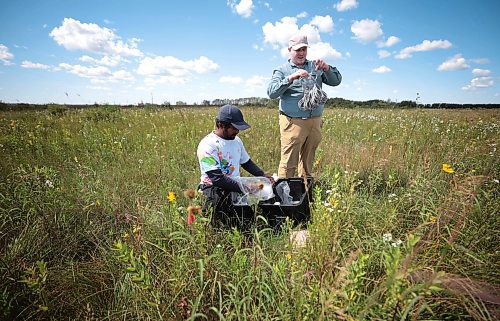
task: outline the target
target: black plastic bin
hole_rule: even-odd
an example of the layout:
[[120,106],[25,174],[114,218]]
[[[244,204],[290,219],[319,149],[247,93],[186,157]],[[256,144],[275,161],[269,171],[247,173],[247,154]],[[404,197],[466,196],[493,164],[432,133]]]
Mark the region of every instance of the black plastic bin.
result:
[[[273,189],[275,196],[269,200],[260,202],[259,207],[262,211],[262,216],[266,218],[270,226],[274,228],[279,228],[288,217],[291,220],[295,226],[299,224],[306,224],[310,219],[310,204],[313,200],[312,197],[313,181],[313,177],[307,177],[307,187],[304,178],[300,177],[292,177],[294,178],[281,179],[277,180],[273,187]],[[290,204],[284,203],[277,190],[282,182],[287,182],[290,189],[289,195],[293,198]]]
[[[236,195],[242,195],[234,192],[226,192],[220,189],[211,187],[203,189],[203,193],[207,198],[204,209],[212,211],[212,225],[220,227],[232,228],[235,227],[240,230],[245,230],[252,226],[255,220],[255,216],[252,207],[248,205],[239,205],[235,203]],[[210,199],[216,202],[215,204]]]

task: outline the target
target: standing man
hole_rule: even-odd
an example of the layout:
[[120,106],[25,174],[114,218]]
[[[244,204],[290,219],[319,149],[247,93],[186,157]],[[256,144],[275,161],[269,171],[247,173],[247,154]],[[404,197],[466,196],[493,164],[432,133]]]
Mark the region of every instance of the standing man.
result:
[[[255,176],[262,176],[267,177],[273,184],[274,180],[252,161],[245,148],[241,139],[237,136],[240,130],[245,130],[251,127],[245,122],[242,112],[236,106],[230,105],[224,105],[219,110],[218,116],[215,121],[215,130],[203,138],[198,145],[197,152],[201,173],[201,180],[200,187],[207,200],[203,210],[213,209],[212,223],[227,225],[237,214],[232,204],[231,192],[244,193],[238,181],[240,174],[240,165],[251,174]],[[246,219],[252,219],[248,217]]]
[[323,60],[319,59],[314,61],[307,60],[308,41],[305,35],[295,35],[289,41],[288,50],[291,58],[284,64],[275,69],[267,90],[268,95],[271,99],[280,98],[279,108],[280,112],[279,120],[281,147],[281,157],[278,172],[279,178],[286,178],[295,177],[297,170],[299,176],[311,176],[312,168],[316,150],[321,140],[322,113],[325,105],[321,103],[311,110],[302,110],[299,106],[299,102],[304,96],[304,91],[300,79],[307,78],[311,75],[316,75],[316,83],[319,88],[325,83],[331,86],[340,85],[342,77],[337,68],[329,65]]

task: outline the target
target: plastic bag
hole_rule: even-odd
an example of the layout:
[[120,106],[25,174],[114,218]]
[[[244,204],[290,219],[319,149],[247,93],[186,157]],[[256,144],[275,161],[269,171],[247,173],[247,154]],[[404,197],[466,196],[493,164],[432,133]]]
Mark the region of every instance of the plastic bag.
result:
[[293,202],[293,198],[290,194],[290,188],[287,181],[283,181],[276,185],[276,191],[281,200],[281,204],[286,205],[291,205]]
[[309,75],[309,77],[305,78],[301,78],[301,83],[303,88],[304,94],[302,98],[300,99],[298,104],[299,108],[304,111],[308,111],[316,109],[320,105],[326,103],[328,98],[325,92],[318,86],[317,81],[317,77],[320,77],[320,73],[319,75],[314,73]]
[[260,201],[271,199],[274,195],[271,182],[265,177],[239,177],[233,179],[237,180],[244,194],[236,193],[232,193],[233,203],[235,205],[251,205],[256,204]]

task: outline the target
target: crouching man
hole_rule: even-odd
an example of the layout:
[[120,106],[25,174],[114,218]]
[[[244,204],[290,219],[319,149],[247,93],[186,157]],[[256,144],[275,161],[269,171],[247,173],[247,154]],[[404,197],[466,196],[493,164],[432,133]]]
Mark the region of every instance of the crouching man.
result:
[[273,178],[265,172],[250,159],[241,139],[237,136],[239,131],[249,129],[250,125],[244,121],[242,112],[235,105],[225,105],[219,109],[215,124],[215,129],[201,140],[197,149],[197,155],[201,172],[201,179],[200,188],[207,199],[203,208],[205,212],[212,211],[212,225],[235,226],[239,228],[245,228],[253,219],[253,213],[246,211],[242,208],[238,210],[233,206],[231,192],[243,193],[242,188],[238,181],[240,174],[240,165],[253,176],[265,176],[274,184]]

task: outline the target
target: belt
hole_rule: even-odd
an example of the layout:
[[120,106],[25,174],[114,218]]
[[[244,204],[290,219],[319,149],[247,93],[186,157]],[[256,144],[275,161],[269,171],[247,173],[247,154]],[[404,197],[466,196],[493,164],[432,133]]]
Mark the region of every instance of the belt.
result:
[[293,117],[288,115],[282,111],[280,109],[279,114],[282,115],[283,115],[289,118],[301,119],[306,120],[306,119],[310,119],[312,117]]

